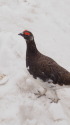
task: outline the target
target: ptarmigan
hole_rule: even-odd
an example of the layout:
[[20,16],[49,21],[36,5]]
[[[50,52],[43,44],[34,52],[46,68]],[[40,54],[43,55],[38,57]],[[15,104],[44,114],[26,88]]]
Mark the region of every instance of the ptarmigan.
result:
[[29,67],[28,72],[29,70],[30,74],[32,74],[34,78],[37,78],[38,77],[44,81],[49,81],[47,80],[51,79],[55,85],[56,84],[62,85],[64,84],[66,85],[70,85],[70,72],[69,72],[65,69],[59,65],[52,59],[51,58],[40,53],[37,48],[35,43],[33,34],[29,31],[25,30],[24,32],[19,34],[20,35],[23,37],[24,37],[25,40],[27,45],[26,58],[26,67]]

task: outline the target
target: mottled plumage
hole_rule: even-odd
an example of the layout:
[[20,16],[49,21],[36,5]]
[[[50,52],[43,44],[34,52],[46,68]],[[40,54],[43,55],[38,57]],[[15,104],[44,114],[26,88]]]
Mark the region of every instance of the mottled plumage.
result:
[[30,32],[26,30],[24,32],[19,34],[20,35],[26,40],[27,47],[26,56],[26,67],[29,67],[29,69],[28,69],[30,73],[31,74],[32,74],[34,78],[37,78],[38,77],[44,81],[46,81],[50,79],[53,80],[54,85],[55,84],[57,84],[64,85],[62,84],[69,85],[70,85],[70,72],[69,72],[65,69],[57,64],[53,59],[49,58],[49,57],[42,54],[38,51],[35,43],[33,34]]

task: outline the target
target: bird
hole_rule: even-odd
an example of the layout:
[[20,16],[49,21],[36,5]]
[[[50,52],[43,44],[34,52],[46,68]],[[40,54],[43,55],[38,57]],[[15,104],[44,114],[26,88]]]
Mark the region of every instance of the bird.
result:
[[44,55],[40,52],[38,50],[35,43],[34,36],[30,31],[26,30],[22,31],[24,32],[17,34],[23,37],[25,39],[27,47],[26,54],[26,66],[30,74],[33,75],[33,76],[35,79],[38,78],[42,79],[44,82],[48,81],[50,78],[53,82],[53,84],[59,84],[60,86],[65,85],[70,85],[70,72],[66,70],[66,69],[61,66],[55,61],[51,58],[45,55]]

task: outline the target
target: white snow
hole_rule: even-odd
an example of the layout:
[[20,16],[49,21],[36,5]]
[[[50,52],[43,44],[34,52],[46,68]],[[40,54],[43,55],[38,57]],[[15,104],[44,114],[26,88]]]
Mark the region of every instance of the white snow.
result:
[[56,103],[51,103],[51,100],[47,97],[49,97],[50,90],[48,89],[45,96],[38,98],[37,97],[34,93],[40,91],[43,93],[44,89],[43,86],[47,84],[43,82],[39,79],[35,80],[28,72],[26,68],[26,45],[25,41],[22,37],[18,36],[18,34],[26,29],[31,31],[34,35],[37,46],[40,52],[48,56],[49,56],[59,63],[60,65],[64,67],[69,71],[70,71],[70,0],[0,0],[0,125],[70,125],[70,88],[68,87],[57,88],[57,94],[60,100]]

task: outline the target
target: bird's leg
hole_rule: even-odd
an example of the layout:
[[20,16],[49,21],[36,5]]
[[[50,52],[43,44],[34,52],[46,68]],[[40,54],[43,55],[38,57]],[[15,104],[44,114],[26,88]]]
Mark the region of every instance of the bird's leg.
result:
[[[56,90],[52,88],[52,89],[50,88],[44,89],[43,91],[40,91],[38,90],[38,92],[37,93],[34,93],[37,96],[37,98],[43,97],[42,96],[47,96],[47,98],[51,100],[51,103],[55,102],[54,103],[58,103],[59,100],[61,99],[58,98]],[[49,92],[51,92],[49,93]],[[50,91],[49,91],[50,90]]]
[[51,99],[51,104],[52,102],[57,103],[60,99],[58,97],[56,90],[56,88],[50,88],[50,90],[51,94],[53,95],[47,98]]
[[42,96],[46,96],[46,92],[47,90],[43,88],[42,91],[38,90],[38,92],[33,94],[37,95],[37,99],[38,98]]

